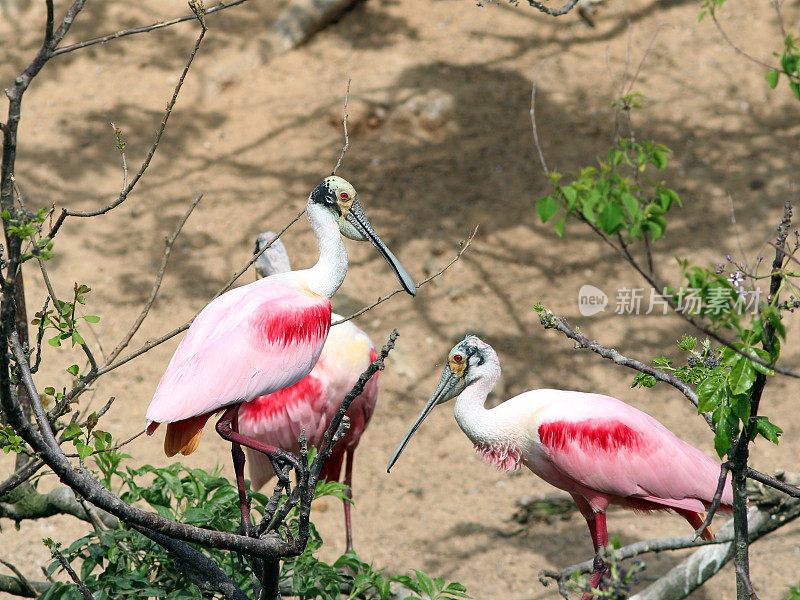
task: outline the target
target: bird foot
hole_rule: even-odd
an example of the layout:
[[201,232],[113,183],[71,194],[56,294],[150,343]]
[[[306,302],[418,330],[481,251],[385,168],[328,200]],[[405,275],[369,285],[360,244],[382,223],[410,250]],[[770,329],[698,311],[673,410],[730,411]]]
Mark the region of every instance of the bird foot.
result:
[[270,456],[269,458],[280,484],[285,488],[287,496],[291,494],[291,481],[287,474],[284,470],[287,466],[297,468],[298,476],[300,472],[299,466],[299,462],[297,467],[291,462],[281,457],[274,457]]

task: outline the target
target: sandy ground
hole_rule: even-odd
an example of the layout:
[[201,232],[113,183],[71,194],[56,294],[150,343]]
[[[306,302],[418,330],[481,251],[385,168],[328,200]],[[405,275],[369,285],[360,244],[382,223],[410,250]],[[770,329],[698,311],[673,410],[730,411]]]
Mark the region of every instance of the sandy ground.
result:
[[[554,491],[527,472],[506,476],[481,463],[445,406],[430,416],[390,475],[384,471],[387,459],[435,385],[446,354],[467,330],[478,330],[500,355],[505,375],[492,403],[536,386],[607,392],[647,411],[689,441],[713,454],[711,434],[689,404],[672,389],[629,390],[632,373],[572,347],[566,339],[541,328],[531,306],[540,299],[595,339],[641,359],[675,353],[674,341],[688,328],[673,317],[614,315],[615,290],[643,284],[612,252],[574,222],[561,240],[538,219],[532,204],[548,190],[532,141],[529,114],[531,84],[537,80],[537,120],[547,166],[568,173],[604,154],[614,133],[613,99],[637,70],[635,89],[648,98],[635,120],[637,137],[662,142],[674,151],[664,176],[686,203],[670,218],[669,236],[655,246],[664,277],[675,277],[675,255],[709,266],[731,253],[733,257],[765,255],[785,198],[797,200],[798,103],[781,87],[770,92],[760,69],[727,47],[709,19],[697,22],[698,3],[613,0],[599,7],[592,29],[573,14],[555,21],[524,6],[477,6],[466,0],[372,0],[360,4],[303,48],[275,57],[267,33],[282,5],[253,1],[210,18],[208,33],[151,168],[125,204],[99,219],[67,221],[58,237],[50,269],[56,290],[65,297],[76,281],[92,286],[88,311],[103,317],[88,339],[94,348],[112,349],[134,320],[149,292],[166,237],[197,192],[206,194],[177,244],[159,297],[132,348],[191,318],[248,257],[258,231],[279,228],[301,209],[310,190],[334,165],[343,139],[337,122],[347,81],[351,77],[351,147],[339,172],[354,183],[378,232],[418,280],[448,261],[474,226],[481,225],[472,249],[448,272],[411,299],[399,295],[357,320],[380,345],[394,326],[402,333],[382,380],[379,406],[359,448],[355,468],[355,541],[361,557],[398,574],[414,567],[464,583],[475,598],[539,599],[558,596],[536,580],[537,570],[586,560],[593,552],[581,518],[522,527],[511,521],[518,499]],[[16,180],[31,206],[101,207],[118,193],[122,175],[109,122],[123,129],[131,171],[141,163],[194,40],[196,26],[187,24],[61,56],[47,66],[25,97]],[[113,394],[118,399],[102,425],[122,439],[142,429],[145,408],[178,340],[174,339],[105,377],[88,399],[97,407]],[[751,463],[762,471],[795,470],[800,441],[796,382],[777,378],[768,389],[761,409],[786,430],[779,448],[759,440]],[[781,599],[798,580],[799,525],[787,527],[752,548],[753,581],[762,600]],[[139,3],[88,2],[67,43],[185,13],[184,2],[147,0]],[[767,2],[736,0],[722,9],[719,22],[746,51],[767,62],[780,47],[779,27]],[[67,518],[24,524],[18,532],[4,520],[0,553],[35,578],[46,554],[41,537],[72,541],[85,526]],[[345,314],[397,287],[387,266],[372,248],[350,243],[351,270],[333,305]],[[0,82],[6,88],[38,49],[43,13],[37,5],[0,18]],[[609,516],[610,532],[624,543],[690,531],[680,517],[642,516],[616,511]],[[323,556],[332,560],[344,547],[339,502],[322,501],[312,515],[326,540]],[[208,467],[219,462],[230,475],[228,448],[210,432],[185,465]],[[38,385],[67,385],[64,368],[80,357],[64,348],[47,353]],[[284,237],[298,267],[315,260],[314,239],[304,219]],[[577,292],[583,284],[595,284],[612,297],[609,311],[587,318],[578,314]],[[404,102],[427,93],[453,105],[434,119],[409,117]],[[140,438],[128,447],[136,463],[166,464],[159,439]],[[692,598],[732,598],[736,592],[732,570],[728,568]],[[26,269],[29,311],[39,309],[45,294],[36,271]],[[648,557],[647,579],[660,574],[684,555]],[[800,352],[796,341],[783,348],[786,366],[799,367]],[[796,0],[783,6],[787,24],[797,25],[800,7]]]

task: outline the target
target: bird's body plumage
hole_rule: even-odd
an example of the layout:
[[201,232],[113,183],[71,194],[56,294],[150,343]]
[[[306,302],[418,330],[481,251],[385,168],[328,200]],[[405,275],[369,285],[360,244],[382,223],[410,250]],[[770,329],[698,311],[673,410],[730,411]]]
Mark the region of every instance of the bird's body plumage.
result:
[[[255,397],[296,383],[310,371],[321,353],[330,325],[330,300],[305,289],[267,278],[230,291],[209,303],[197,317],[176,350],[157,388],[146,415],[149,431],[153,424],[188,421],[182,425],[169,427],[168,438],[194,439],[210,415],[229,405],[249,401]],[[180,442],[169,440],[168,454],[191,450]],[[206,419],[189,419],[206,415]]]
[[[299,451],[298,437],[304,430],[309,446],[319,447],[325,432],[341,402],[376,355],[372,342],[364,332],[349,321],[332,327],[318,361],[309,375],[295,384],[271,394],[261,396],[242,406],[239,417],[240,430],[243,434],[295,453]],[[378,378],[377,372],[367,383],[363,391],[351,404],[347,413],[350,420],[350,426],[325,463],[321,478],[338,481],[345,452],[355,449],[365,428],[371,417],[377,400]],[[254,489],[258,489],[275,475],[270,461],[258,453],[246,450],[251,482]],[[334,313],[333,320],[340,320],[340,316]]]
[[[505,470],[516,468],[523,464],[545,481],[585,501],[578,503],[582,511],[604,512],[610,503],[642,511],[674,509],[684,516],[686,511],[700,514],[708,507],[716,489],[720,465],[694,447],[683,441],[652,417],[614,398],[598,394],[546,389],[528,391],[488,410],[482,406],[486,396],[469,386],[457,399],[455,413],[457,421],[487,462]],[[731,488],[727,487],[721,503],[729,506],[732,502]]]
[[[196,317],[175,352],[157,388],[146,414],[148,434],[152,434],[160,423],[169,423],[164,447],[168,456],[195,451],[206,421],[214,413],[228,408],[217,429],[228,440],[235,436],[234,453],[240,444],[249,445],[238,433],[237,413],[233,408],[258,396],[274,392],[298,382],[309,373],[319,358],[331,324],[330,299],[342,283],[347,272],[348,258],[342,235],[371,242],[385,258],[408,293],[415,294],[416,288],[412,279],[376,234],[363,212],[354,187],[343,179],[331,175],[311,192],[305,209],[319,247],[319,259],[311,268],[280,273],[229,291],[210,302]],[[254,444],[259,452],[282,453],[278,448]],[[298,469],[300,462],[283,451],[283,459],[293,461]]]
[[[474,336],[468,336],[451,350],[436,389],[416,421],[390,459],[390,469],[415,431],[435,406],[456,396],[455,419],[486,461],[507,471],[524,465],[548,483],[570,493],[587,523],[596,553],[608,544],[605,511],[611,503],[639,511],[672,510],[682,516],[697,530],[705,522],[701,513],[711,504],[718,485],[720,465],[699,450],[681,440],[652,417],[614,398],[599,394],[547,389],[532,390],[512,398],[491,409],[486,409],[484,403],[500,376],[499,358],[491,346]],[[589,587],[597,588],[607,568],[597,553]],[[720,511],[730,511],[733,499],[731,485],[727,481],[722,493]],[[709,528],[701,533],[706,540],[714,537]],[[588,592],[582,600],[592,598]]]

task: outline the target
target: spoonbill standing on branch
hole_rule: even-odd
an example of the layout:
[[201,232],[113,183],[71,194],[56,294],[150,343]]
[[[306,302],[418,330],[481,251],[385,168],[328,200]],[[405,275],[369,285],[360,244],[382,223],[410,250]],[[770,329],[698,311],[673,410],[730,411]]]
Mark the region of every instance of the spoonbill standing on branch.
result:
[[[377,355],[370,338],[350,321],[332,327],[316,365],[306,377],[293,385],[255,399],[242,405],[239,414],[240,433],[263,443],[296,453],[300,450],[298,438],[304,430],[309,445],[320,447],[327,429],[344,398]],[[326,460],[320,475],[320,479],[339,480],[346,456],[344,483],[348,499],[352,499],[352,469],[354,452],[371,417],[376,403],[378,390],[378,371],[366,383],[362,393],[354,399],[347,411],[350,426],[342,439],[337,442],[332,453]],[[273,232],[264,232],[258,236],[255,249],[256,254],[267,244],[273,244],[257,258],[255,265],[258,275],[265,277],[290,270],[289,257],[282,243]],[[261,453],[245,448],[252,488],[259,489],[276,474],[270,462]],[[353,550],[350,509],[351,501],[343,499],[347,552]],[[332,312],[332,320],[337,321],[343,317]]]
[[[434,407],[456,396],[455,418],[461,428],[474,444],[477,452],[490,464],[507,471],[524,465],[547,482],[570,493],[588,525],[596,554],[590,586],[597,589],[607,568],[596,552],[608,544],[605,512],[610,503],[639,511],[671,510],[683,517],[697,530],[704,522],[703,513],[711,503],[718,484],[720,465],[696,448],[681,440],[652,417],[616,399],[598,394],[548,389],[531,390],[508,400],[493,409],[485,409],[484,402],[500,376],[499,358],[491,346],[474,336],[468,336],[451,350],[437,387],[420,415],[392,456],[387,470],[391,468],[415,431]],[[721,511],[731,511],[732,488],[727,482],[721,500]],[[708,527],[702,534],[703,539],[714,539]]]
[[213,413],[225,410],[216,427],[221,436],[232,443],[232,453],[245,529],[250,527],[249,510],[244,488],[244,455],[240,444],[267,455],[279,474],[282,465],[291,464],[299,473],[300,461],[288,451],[241,435],[238,425],[238,412],[242,403],[293,384],[305,377],[317,362],[330,327],[331,317],[330,299],[342,283],[347,271],[347,254],[341,235],[360,241],[369,240],[385,258],[408,293],[414,296],[416,289],[413,280],[376,234],[364,214],[353,186],[340,177],[332,176],[323,180],[310,194],[307,205],[307,215],[318,241],[320,256],[316,264],[308,269],[277,274],[229,291],[210,302],[197,316],[179,345],[158,385],[147,411],[147,433],[151,435],[160,423],[168,423],[164,446],[167,455],[188,454],[196,450],[204,425]]

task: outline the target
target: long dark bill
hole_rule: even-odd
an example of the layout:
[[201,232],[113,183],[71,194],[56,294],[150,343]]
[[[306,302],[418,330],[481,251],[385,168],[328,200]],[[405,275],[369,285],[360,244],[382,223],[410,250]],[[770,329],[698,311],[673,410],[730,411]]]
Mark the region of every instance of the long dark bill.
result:
[[450,399],[462,391],[464,386],[463,380],[459,379],[452,371],[449,366],[445,366],[436,389],[417,419],[402,441],[395,450],[391,458],[387,467],[387,474],[397,460],[412,436],[424,420],[436,405],[443,403]]
[[416,285],[411,277],[391,251],[386,246],[379,237],[372,227],[363,210],[358,200],[359,199],[355,199],[350,209],[344,218],[352,225],[367,239],[375,246],[390,266],[404,289],[412,296],[416,296]]

